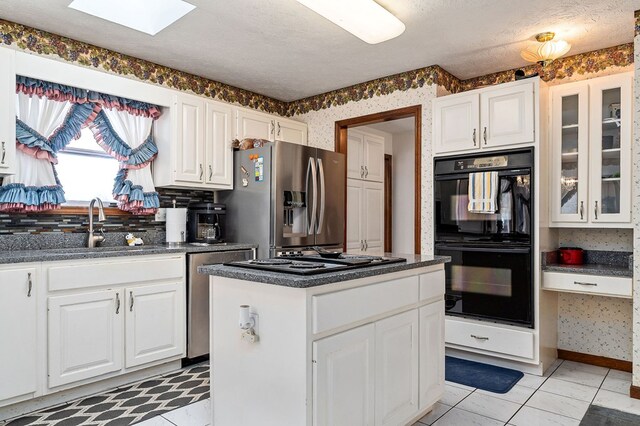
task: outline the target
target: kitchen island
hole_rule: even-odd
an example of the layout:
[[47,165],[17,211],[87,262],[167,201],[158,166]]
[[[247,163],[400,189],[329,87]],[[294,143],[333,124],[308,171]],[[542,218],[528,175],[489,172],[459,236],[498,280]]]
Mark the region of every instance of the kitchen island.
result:
[[[218,426],[235,425],[394,425],[411,424],[430,411],[444,391],[444,264],[450,258],[439,256],[411,256],[405,262],[303,276],[220,265],[204,266],[198,271],[211,275],[211,380],[212,424]],[[240,317],[241,305],[249,305],[250,319]],[[240,329],[239,318],[252,326],[250,330]]]

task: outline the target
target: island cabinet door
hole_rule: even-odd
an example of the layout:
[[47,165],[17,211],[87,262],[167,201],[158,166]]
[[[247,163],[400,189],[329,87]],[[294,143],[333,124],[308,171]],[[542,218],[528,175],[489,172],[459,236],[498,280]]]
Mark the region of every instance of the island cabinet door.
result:
[[420,376],[420,393],[419,398],[420,410],[428,408],[441,398],[444,388],[445,375],[444,372],[445,349],[444,338],[444,311],[445,313],[444,301],[440,301],[420,308],[419,313],[420,341],[420,358],[419,362]]
[[97,377],[107,373],[122,370],[122,335],[124,315],[124,307],[122,290],[107,290],[63,296],[48,297],[49,383],[50,388],[78,381]]
[[413,310],[379,321],[375,323],[375,353],[376,376],[375,387],[375,424],[379,426],[404,424],[418,413],[419,353],[419,336],[418,332],[419,322],[418,310]]
[[125,364],[128,368],[163,359],[182,355],[185,348],[185,322],[184,307],[185,301],[184,290],[184,283],[178,283],[160,284],[126,289],[125,314],[126,318],[125,337],[126,341],[125,346],[126,357]]
[[373,324],[368,324],[318,341],[313,343],[313,392],[314,396],[313,407],[314,426],[343,425],[355,426],[374,425],[374,343],[375,329]]

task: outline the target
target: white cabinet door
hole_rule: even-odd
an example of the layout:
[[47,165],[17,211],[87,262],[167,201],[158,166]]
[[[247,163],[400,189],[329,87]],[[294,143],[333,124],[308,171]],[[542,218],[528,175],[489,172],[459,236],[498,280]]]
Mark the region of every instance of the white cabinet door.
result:
[[370,181],[383,182],[384,178],[384,157],[385,153],[384,138],[367,134],[364,139],[363,155],[364,171],[364,179]]
[[21,268],[0,271],[0,312],[2,316],[0,323],[0,393],[0,401],[36,392],[37,382],[37,328],[36,294],[37,288],[35,268]]
[[231,190],[233,182],[232,168],[233,158],[233,150],[231,146],[232,132],[233,108],[227,105],[216,102],[207,102],[205,114],[205,145],[206,159],[205,182],[218,186],[229,186]]
[[48,297],[48,368],[50,388],[78,381],[97,377],[107,373],[122,370],[124,305],[124,296],[121,290],[107,290],[63,296]]
[[445,372],[445,365],[444,314],[445,309],[443,300],[423,307],[419,309],[420,351],[419,367],[420,371],[419,378],[419,402],[420,410],[426,409],[439,400],[444,390]]
[[475,150],[479,145],[479,96],[476,92],[472,94],[449,96],[433,100],[434,112],[434,148],[435,154],[439,154],[462,151]]
[[184,354],[185,344],[185,306],[184,283],[160,284],[126,289],[126,301],[125,306],[126,314],[125,345],[126,357],[125,364],[128,368],[151,362]]
[[373,414],[374,410],[374,341],[375,329],[372,323],[318,341],[313,343],[313,424],[317,426],[339,425],[350,426],[370,426],[374,424]]
[[291,120],[281,119],[277,119],[276,123],[275,140],[285,141],[302,145],[307,145],[307,124]]
[[499,146],[534,142],[534,113],[533,82],[505,88],[486,91],[480,95],[481,108],[480,112],[481,122],[481,146],[489,148]]
[[15,146],[16,142],[15,125],[16,112],[15,91],[16,91],[14,51],[6,48],[0,48],[0,175],[12,174],[15,173]]
[[204,132],[205,104],[204,100],[194,96],[177,95],[174,104],[174,108],[176,108],[176,129],[177,133],[176,148],[175,180],[184,182],[199,183],[204,182],[205,167],[204,140]]
[[237,117],[237,138],[241,141],[246,138],[252,138],[269,140],[273,141],[275,134],[275,117],[265,114],[241,108],[238,108]]
[[361,218],[363,230],[364,248],[367,254],[383,254],[384,230],[384,188],[382,183],[363,181],[363,201],[361,213]]
[[588,86],[583,84],[565,86],[557,86],[551,89],[552,114],[551,119],[552,156],[550,160],[552,172],[551,181],[551,213],[553,222],[567,222],[586,223],[589,217],[588,200],[589,135]]
[[347,178],[360,179],[364,179],[364,164],[363,153],[364,141],[365,135],[359,132],[351,130],[348,131],[347,154]]
[[347,240],[346,249],[350,252],[358,252],[363,250],[364,241],[362,228],[364,224],[362,220],[363,210],[363,182],[355,179],[347,179]]
[[631,219],[631,187],[632,177],[631,172],[632,110],[632,77],[628,74],[621,74],[590,81],[590,118],[591,122],[590,157],[590,222],[595,223],[629,223]]
[[418,310],[413,310],[379,321],[375,323],[375,362],[376,368],[375,391],[375,424],[394,426],[402,424],[408,419],[417,414],[419,409],[418,393],[419,389],[419,319]]

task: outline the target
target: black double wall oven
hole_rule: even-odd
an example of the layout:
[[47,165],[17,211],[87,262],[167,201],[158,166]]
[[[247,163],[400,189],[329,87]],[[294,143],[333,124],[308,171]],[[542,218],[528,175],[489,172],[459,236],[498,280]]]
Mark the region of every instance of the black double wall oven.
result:
[[[534,156],[533,149],[489,153],[472,156],[439,158],[435,160],[435,254],[451,256],[452,262],[445,264],[446,282],[445,306],[447,315],[454,315],[534,328],[533,296],[534,190]],[[498,182],[495,193],[496,213],[469,213],[469,179],[471,172],[497,172]]]

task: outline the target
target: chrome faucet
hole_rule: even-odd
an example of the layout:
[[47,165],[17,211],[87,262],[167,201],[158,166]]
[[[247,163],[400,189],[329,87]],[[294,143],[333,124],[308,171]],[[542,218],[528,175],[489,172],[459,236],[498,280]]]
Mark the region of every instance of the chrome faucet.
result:
[[98,222],[102,222],[106,219],[103,208],[103,204],[99,197],[91,200],[88,211],[89,219],[89,229],[87,241],[87,247],[90,248],[96,247],[96,243],[97,244],[105,240],[104,232],[100,231],[102,235],[94,236],[93,219],[93,208],[96,200],[98,204]]

